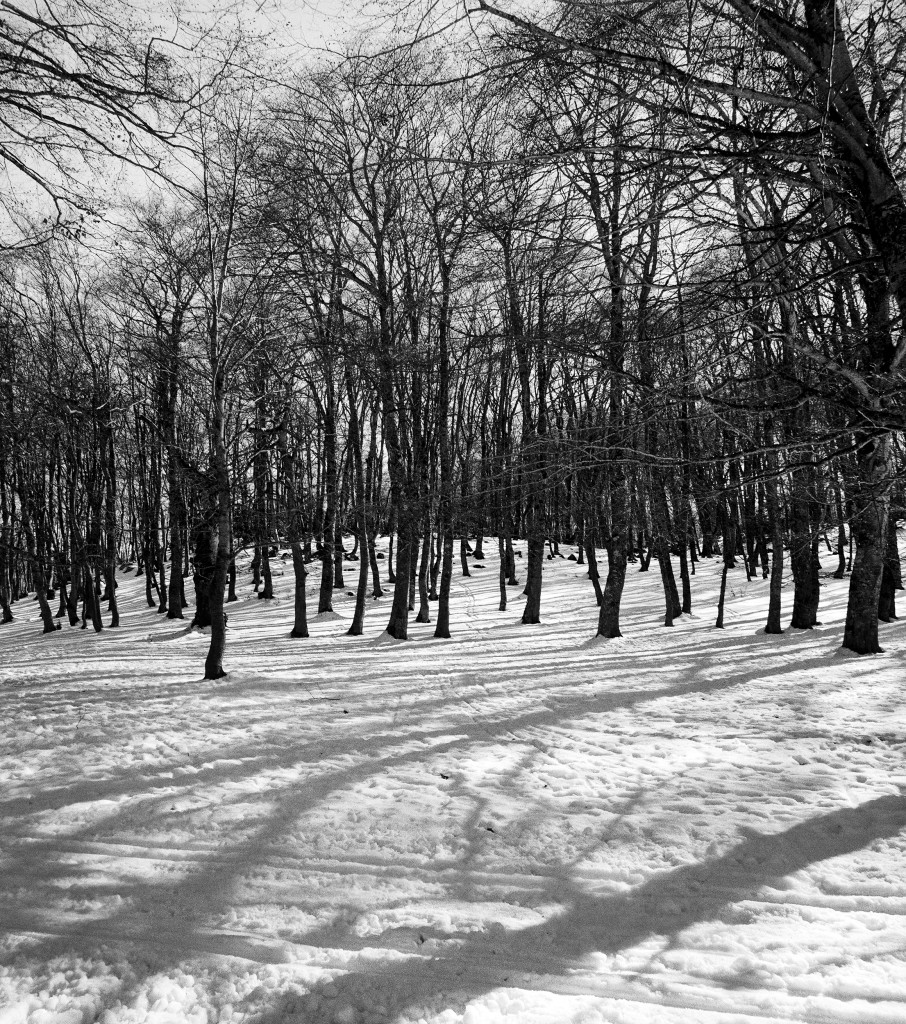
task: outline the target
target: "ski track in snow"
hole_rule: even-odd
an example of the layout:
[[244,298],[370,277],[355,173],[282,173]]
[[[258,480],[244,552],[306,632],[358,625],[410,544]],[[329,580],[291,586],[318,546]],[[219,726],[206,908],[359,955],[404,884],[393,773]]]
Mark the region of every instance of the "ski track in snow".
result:
[[257,601],[243,570],[240,602],[230,606],[225,680],[200,680],[208,639],[144,606],[143,580],[120,577],[121,628],[96,635],[67,628],[45,639],[34,602],[16,604],[17,621],[0,629],[0,1024],[415,1024],[765,1024],[903,1024],[906,1020],[906,625],[880,625],[884,655],[861,659],[839,651],[848,582],[822,578],[821,627],[765,637],[767,582],[731,573],[724,631],[712,629],[720,561],[700,562],[693,583],[694,615],[663,629],[660,573],[629,573],[624,601],[624,639],[595,641],[596,607],[584,567],[565,559],[546,560],[541,626],[521,626],[522,588],[509,588],[509,610],[500,613],[496,550],[469,577],[454,579],[451,641],[433,640],[433,625],[413,623],[409,644],[382,637],[390,600],[368,601],[365,637],[345,637],[354,598],[337,591],[335,616],[310,617],[311,639],[292,640],[292,566],[275,562],[277,600]]

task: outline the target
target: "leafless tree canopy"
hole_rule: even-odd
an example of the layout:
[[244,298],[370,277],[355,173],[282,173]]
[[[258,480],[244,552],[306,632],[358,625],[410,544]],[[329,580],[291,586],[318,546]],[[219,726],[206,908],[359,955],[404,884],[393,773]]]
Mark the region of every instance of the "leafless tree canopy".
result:
[[[871,655],[902,587],[896,529],[904,514],[906,203],[903,190],[906,16],[901,3],[832,0],[554,3],[534,17],[519,2],[476,0],[460,19],[429,12],[405,39],[274,73],[251,60],[210,62],[201,77],[178,37],[156,38],[123,4],[98,15],[91,4],[0,5],[0,142],[10,223],[0,296],[0,601],[7,620],[25,594],[37,593],[48,635],[63,622],[116,626],[116,569],[143,574],[149,606],[212,631],[206,676],[224,672],[226,605],[237,596],[236,552],[253,551],[254,591],[272,598],[271,562],[282,550],[295,569],[295,638],[308,636],[307,575],[317,572],[317,612],[330,612],[336,588],[356,587],[355,633],[388,585],[390,610],[370,612],[393,637],[406,639],[411,614],[449,638],[451,581],[492,544],[500,554],[500,608],[524,585],[523,623],[543,622],[542,563],[573,544],[600,605],[589,634],[619,637],[621,597],[629,568],[657,569],[664,587],[664,625],[693,610],[695,562],[717,556],[724,572],[770,579],[765,632],[813,628],[819,616],[821,545],[836,552],[836,575],[851,577],[844,647]],[[90,172],[123,161],[158,171],[170,144],[182,147],[180,168],[105,224],[103,256],[73,238],[72,217],[92,209]],[[26,230],[16,183],[31,182],[57,209]],[[393,556],[382,566],[373,542],[389,533]],[[795,581],[784,602],[785,565]]]

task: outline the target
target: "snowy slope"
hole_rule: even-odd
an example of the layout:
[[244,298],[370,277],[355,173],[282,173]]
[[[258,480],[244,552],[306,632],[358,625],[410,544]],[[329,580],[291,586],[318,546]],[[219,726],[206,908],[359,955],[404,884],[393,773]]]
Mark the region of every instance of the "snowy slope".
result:
[[732,572],[725,631],[712,629],[719,563],[702,563],[693,582],[696,614],[665,630],[657,570],[628,577],[622,641],[595,641],[595,601],[583,568],[568,560],[546,561],[541,626],[520,626],[522,601],[512,588],[510,611],[497,612],[495,556],[469,579],[454,579],[453,641],[434,641],[432,625],[414,625],[409,644],[381,637],[390,601],[369,602],[364,638],[345,638],[353,597],[338,596],[339,618],[312,619],[310,640],[290,640],[292,570],[277,580],[278,600],[256,601],[247,582],[231,611],[225,680],[200,680],[207,640],[143,607],[142,580],[122,579],[123,628],[96,636],[73,629],[43,638],[35,604],[17,604],[18,621],[0,630],[0,1024],[177,1023],[493,1024],[644,1024],[906,1022],[906,625],[881,625],[884,655],[861,659],[839,652],[847,581],[823,580],[821,626],[810,634],[763,635],[768,583]]

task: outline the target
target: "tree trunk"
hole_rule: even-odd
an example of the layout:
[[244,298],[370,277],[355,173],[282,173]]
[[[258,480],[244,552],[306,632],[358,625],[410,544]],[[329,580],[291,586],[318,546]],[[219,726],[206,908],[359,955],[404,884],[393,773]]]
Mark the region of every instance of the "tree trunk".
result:
[[611,496],[611,532],[608,548],[608,571],[599,612],[597,635],[607,638],[616,638],[622,636],[620,628],[620,605],[625,582],[627,562],[628,495],[626,479],[621,470],[612,479]]
[[468,563],[468,545],[466,536],[463,533],[460,538],[460,558],[463,577],[470,577],[471,575]]
[[883,623],[897,620],[895,600],[896,591],[903,589],[896,523],[896,517],[892,507],[888,513],[887,535],[888,541],[882,576],[879,598],[878,617]]
[[791,628],[802,629],[812,629],[817,623],[817,613],[820,595],[818,547],[817,539],[808,509],[811,496],[810,490],[814,483],[811,474],[805,469],[796,469],[793,474],[792,517],[790,551],[790,558],[794,581],[794,598]]
[[525,594],[526,602],[521,621],[525,624],[536,624],[540,622],[540,613],[542,586],[542,578],[544,555],[544,535],[536,521],[540,516],[540,510],[534,509],[531,514],[529,525],[530,536],[527,540],[527,552],[528,556]]
[[291,544],[292,557],[294,573],[294,624],[289,636],[296,638],[307,638],[309,634],[307,618],[306,582],[307,574],[303,546],[298,540],[293,540]]
[[592,530],[585,531],[584,544],[588,568],[588,576],[593,585],[597,605],[600,609],[603,601],[603,594],[600,583],[600,578],[594,542],[595,538]]
[[715,628],[724,628],[724,610],[728,571],[734,566],[735,561],[733,554],[736,542],[736,530],[734,525],[728,521],[725,530],[723,544],[723,562],[717,616]]
[[[765,633],[770,634],[780,634],[784,632],[781,622],[782,600],[782,587],[784,563],[783,548],[783,531],[775,499],[771,510],[772,544],[769,591],[769,607]],[[776,488],[774,481],[769,481],[768,488]]]
[[223,368],[217,365],[214,372],[214,383],[210,430],[211,446],[211,504],[215,514],[216,544],[208,597],[211,627],[211,640],[205,664],[205,679],[217,679],[225,675],[222,663],[226,640],[226,616],[224,610],[224,601],[229,563],[232,557],[229,465],[227,455],[225,432],[224,401],[225,384]]
[[267,539],[261,546],[261,560],[262,588],[258,593],[258,599],[273,599],[274,595],[273,590],[272,572],[270,563],[269,546]]
[[[344,378],[349,409],[349,435],[352,452],[354,479],[353,492],[356,508],[356,519],[358,527],[357,540],[360,551],[358,580],[353,618],[347,635],[357,636],[362,634],[363,628],[369,566],[368,555],[368,543],[366,478],[358,409],[348,354],[344,361]],[[340,555],[342,559],[342,537],[340,543]],[[342,580],[342,563],[340,569],[340,577]]]
[[845,577],[847,565],[847,537],[843,502],[839,487],[835,487],[834,491],[836,516],[838,529],[837,538],[838,565],[834,573],[834,578],[841,579]]
[[370,565],[372,577],[372,598],[376,600],[384,595],[380,580],[379,564],[377,559],[375,541],[373,535],[369,533],[368,546],[368,561]]
[[213,539],[210,525],[206,521],[196,528],[195,549],[193,560],[193,579],[195,590],[196,605],[191,627],[203,629],[211,626],[211,618],[210,597],[214,568]]
[[664,625],[670,627],[674,625],[674,618],[680,614],[680,606],[670,555],[669,544],[663,537],[659,542],[659,564],[665,598],[665,604],[666,608]]
[[[112,434],[108,421],[106,443],[106,464],[105,537],[105,582],[108,598],[108,609],[111,615],[110,628],[117,628],[120,623],[116,593],[117,586],[116,577],[116,483],[115,458]],[[178,566],[176,571],[178,576]]]
[[450,597],[453,573],[454,551],[454,541],[451,521],[443,523],[443,532],[439,539],[442,551],[439,596],[436,626],[434,636],[438,638],[450,638]]
[[394,556],[394,546],[395,534],[391,528],[388,539],[388,552],[387,556],[388,570],[387,577],[390,584],[396,584],[396,574],[394,566],[395,561]]
[[500,595],[499,606],[499,611],[504,612],[507,610],[507,579],[506,556],[506,550],[504,538],[501,534],[498,538],[499,568],[499,591]]
[[424,532],[421,548],[421,556],[418,569],[418,581],[419,609],[415,621],[426,623],[430,622],[430,608],[428,596],[428,577],[430,558],[430,548],[431,530],[430,523],[426,517]]

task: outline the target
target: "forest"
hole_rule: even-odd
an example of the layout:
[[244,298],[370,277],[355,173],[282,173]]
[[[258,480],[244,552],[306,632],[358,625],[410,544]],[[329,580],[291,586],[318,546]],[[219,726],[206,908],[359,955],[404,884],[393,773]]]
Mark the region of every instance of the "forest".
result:
[[[330,612],[336,588],[356,589],[353,636],[371,628],[405,640],[411,616],[449,638],[451,580],[489,547],[500,553],[500,608],[524,596],[523,623],[543,622],[542,566],[575,544],[600,608],[588,634],[619,638],[621,598],[628,570],[659,572],[665,602],[652,627],[692,612],[692,578],[699,559],[722,558],[723,570],[771,580],[764,630],[811,629],[819,618],[819,548],[837,552],[836,577],[850,577],[843,647],[863,655],[878,652],[878,621],[891,622],[902,583],[896,532],[904,507],[906,204],[903,191],[906,30],[895,6],[835,2],[556,5],[542,18],[481,1],[445,24],[437,11],[402,43],[323,56],[274,80],[249,46],[191,60],[144,43],[124,16],[67,23],[54,4],[37,17],[13,6],[4,18],[3,161],[45,201],[42,220],[8,197],[0,294],[0,604],[4,623],[37,600],[48,645],[62,625],[100,630],[118,627],[116,571],[143,576],[147,605],[211,633],[204,676],[223,675],[229,603],[236,599],[236,554],[249,551],[256,597],[270,600],[274,559],[293,562],[296,638],[308,636],[308,615]],[[88,171],[124,162],[149,185],[101,210]],[[306,577],[315,576],[317,608],[307,607]],[[782,606],[784,572],[792,571],[791,605]],[[376,556],[376,537],[392,539],[384,562]],[[370,608],[389,590],[391,611]]]
[[906,616],[897,619],[906,531],[906,0],[378,0],[360,7],[333,0],[0,0],[0,1024],[901,1024],[906,1017]]

